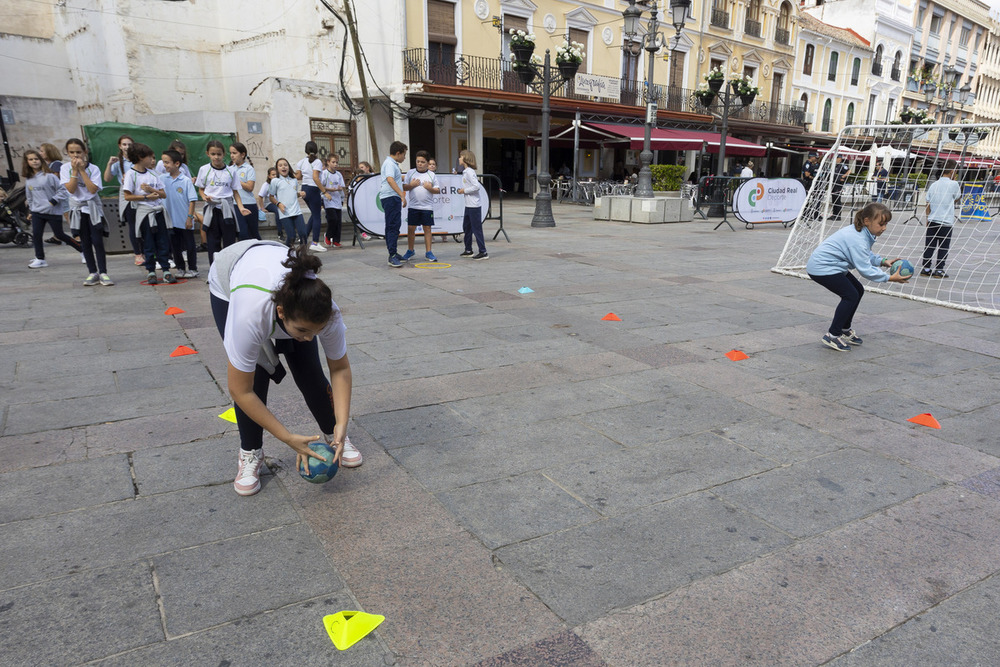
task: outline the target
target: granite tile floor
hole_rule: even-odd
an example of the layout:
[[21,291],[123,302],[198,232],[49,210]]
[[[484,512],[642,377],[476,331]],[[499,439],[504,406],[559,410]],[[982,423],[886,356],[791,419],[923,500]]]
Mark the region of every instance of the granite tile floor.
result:
[[[203,279],[148,288],[127,256],[110,257],[115,286],[85,288],[79,258],[67,248],[46,246],[49,269],[28,270],[31,250],[0,245],[0,389],[0,654],[5,665],[744,665],[997,664],[1000,515],[1000,391],[1000,319],[881,295],[866,295],[855,323],[866,343],[843,355],[819,344],[835,305],[833,296],[811,282],[770,273],[789,232],[778,226],[713,231],[714,221],[652,226],[594,222],[583,207],[556,204],[556,228],[531,229],[532,202],[511,201],[503,208],[512,242],[489,242],[490,262],[466,262],[450,238],[434,246],[446,268],[388,270],[378,241],[326,253],[322,272],[344,312],[355,381],[350,432],[366,463],[316,487],[299,479],[289,449],[269,438],[262,493],[243,499],[231,490],[239,439],[234,425],[217,418],[228,406],[223,355]],[[348,651],[337,651],[323,631],[323,615],[356,609],[387,616],[380,627]],[[269,404],[280,420],[302,433],[316,428],[292,380],[272,387]],[[939,418],[940,431],[906,421],[923,412]],[[734,363],[723,355],[735,348],[750,356]],[[178,344],[199,354],[171,359]],[[176,318],[162,314],[169,305],[186,310]]]

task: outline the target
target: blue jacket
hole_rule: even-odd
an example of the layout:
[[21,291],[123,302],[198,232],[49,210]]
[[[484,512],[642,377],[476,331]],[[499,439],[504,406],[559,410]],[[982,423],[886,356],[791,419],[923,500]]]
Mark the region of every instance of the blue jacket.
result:
[[863,227],[861,231],[857,231],[852,224],[839,230],[830,236],[819,245],[808,260],[806,269],[809,275],[824,276],[846,273],[851,269],[855,269],[863,276],[874,282],[887,282],[889,277],[887,273],[878,268],[884,259],[870,250],[876,239],[867,228]]

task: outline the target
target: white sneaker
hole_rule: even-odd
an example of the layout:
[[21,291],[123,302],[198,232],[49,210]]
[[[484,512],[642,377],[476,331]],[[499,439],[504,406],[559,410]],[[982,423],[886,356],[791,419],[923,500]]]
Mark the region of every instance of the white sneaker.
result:
[[176,265],[173,259],[169,259],[168,262],[170,270],[171,269],[175,269],[176,267]]
[[86,264],[86,259],[84,253],[81,252],[80,254],[81,258],[81,262],[82,264]]
[[344,446],[341,458],[341,466],[348,468],[354,468],[360,466],[363,461],[360,451],[356,449],[350,441],[348,437],[345,436]]
[[327,252],[327,248],[320,244],[313,242],[309,247],[310,250],[314,252]]
[[263,458],[262,449],[247,451],[240,449],[239,460],[238,474],[234,482],[234,488],[237,493],[242,496],[249,496],[258,493],[260,489],[260,470],[263,464]]
[[48,264],[46,260],[36,258],[31,261],[28,266],[32,269],[35,269],[48,267]]

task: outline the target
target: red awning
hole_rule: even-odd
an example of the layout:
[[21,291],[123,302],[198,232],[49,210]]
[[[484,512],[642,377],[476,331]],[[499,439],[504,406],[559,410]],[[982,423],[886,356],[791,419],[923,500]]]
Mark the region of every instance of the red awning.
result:
[[915,152],[929,159],[936,159],[940,161],[951,160],[956,163],[960,163],[968,167],[979,168],[992,168],[997,166],[997,161],[992,159],[967,154],[963,157],[960,153],[943,152],[937,153],[931,150],[915,149]]
[[[709,153],[719,153],[721,134],[703,131],[654,128],[651,131],[651,149],[656,150],[672,150],[679,151],[694,150],[699,151],[706,147]],[[641,149],[643,145],[645,127],[640,125],[625,125],[590,123],[583,123],[599,131],[629,139],[631,149]],[[732,137],[726,137],[726,151],[728,155],[762,156],[766,155],[766,147]]]

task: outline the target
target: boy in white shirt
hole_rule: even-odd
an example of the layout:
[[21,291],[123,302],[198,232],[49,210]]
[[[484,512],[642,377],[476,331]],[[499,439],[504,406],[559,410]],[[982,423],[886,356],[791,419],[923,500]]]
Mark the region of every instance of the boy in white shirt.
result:
[[438,261],[431,250],[432,238],[431,230],[433,225],[433,200],[435,195],[441,192],[435,173],[429,170],[430,155],[425,151],[417,151],[415,160],[416,168],[409,171],[403,181],[403,190],[408,193],[408,249],[402,258],[405,262],[414,256],[415,233],[418,226],[422,226],[426,251],[425,258],[432,263]]
[[[943,170],[941,178],[933,183],[926,191],[927,204],[926,208],[927,220],[925,247],[923,255],[921,275],[937,278],[946,278],[945,265],[950,245],[955,217],[955,202],[963,196],[960,184],[953,180],[955,174],[956,164],[949,160]],[[938,255],[933,273],[930,267],[936,250]]]

